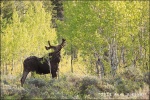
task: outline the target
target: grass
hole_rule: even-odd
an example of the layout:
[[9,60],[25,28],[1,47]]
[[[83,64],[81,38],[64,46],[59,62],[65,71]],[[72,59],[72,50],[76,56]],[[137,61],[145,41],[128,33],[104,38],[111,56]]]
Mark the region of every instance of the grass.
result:
[[[147,93],[149,92],[147,83],[142,83],[135,82],[131,80],[131,81],[126,80],[126,78],[123,78],[119,76],[113,77],[115,78],[107,77],[106,77],[101,80],[95,76],[87,75],[73,74],[69,74],[61,76],[59,79],[49,79],[49,77],[45,77],[43,76],[34,78],[30,77],[28,79],[27,78],[23,88],[20,86],[20,82],[18,80],[19,77],[11,76],[11,78],[6,76],[2,76],[1,87],[1,98],[6,99],[111,99],[123,99],[121,98],[130,99],[148,99],[148,97],[149,97]],[[142,84],[143,86],[144,87],[139,86]]]

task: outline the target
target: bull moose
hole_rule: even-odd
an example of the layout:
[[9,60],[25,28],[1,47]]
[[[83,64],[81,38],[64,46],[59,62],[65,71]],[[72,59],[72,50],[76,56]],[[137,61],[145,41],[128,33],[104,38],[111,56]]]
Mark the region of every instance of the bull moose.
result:
[[25,59],[23,63],[23,68],[24,66],[23,73],[21,80],[21,85],[23,88],[23,85],[27,76],[29,72],[36,72],[38,74],[46,74],[51,73],[52,77],[52,78],[56,78],[57,76],[58,67],[60,60],[60,56],[61,58],[60,53],[61,49],[64,47],[66,40],[64,39],[62,39],[62,43],[61,44],[56,46],[52,46],[50,45],[50,41],[48,41],[49,46],[45,46],[46,51],[47,50],[52,49],[55,51],[50,53],[49,53],[45,56],[41,58],[35,56],[31,56]]

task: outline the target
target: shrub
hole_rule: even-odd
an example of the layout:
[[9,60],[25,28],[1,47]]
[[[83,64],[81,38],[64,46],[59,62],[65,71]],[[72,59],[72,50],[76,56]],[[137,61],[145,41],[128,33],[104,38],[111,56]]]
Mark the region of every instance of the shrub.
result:
[[[117,75],[114,77],[106,77],[102,79],[100,79],[95,76],[85,75],[87,76],[82,75],[70,74],[66,74],[68,75],[61,77],[63,78],[55,79],[50,79],[44,80],[46,79],[39,78],[33,79],[35,78],[29,78],[27,79],[25,85],[24,83],[24,88],[22,87],[17,87],[20,86],[20,82],[18,86],[16,85],[12,85],[9,81],[9,84],[3,84],[7,82],[8,81],[5,82],[2,80],[1,90],[2,98],[7,99],[102,99],[117,98],[119,99],[120,97],[118,96],[114,96],[115,93],[123,95],[121,97],[125,97],[127,98],[128,97],[123,94],[126,94],[136,92],[141,86],[142,88],[143,82],[141,81],[137,82],[132,80],[133,79],[128,79],[119,75]],[[18,84],[19,81],[16,81],[15,84]],[[2,78],[7,80],[10,81],[7,78]],[[104,95],[106,94],[112,94],[110,95]]]
[[89,85],[85,91],[85,95],[84,93],[85,97],[85,99],[92,99],[92,98],[96,99],[100,98],[98,94],[100,93],[100,90],[96,87],[93,85],[90,86]]
[[126,78],[126,79],[139,82],[139,81],[143,81],[143,75],[140,69],[134,67],[130,67],[126,69],[125,70],[122,74],[121,73],[122,78]]
[[144,82],[146,82],[149,86],[150,82],[150,72],[148,72],[144,74]]
[[32,84],[36,86],[37,87],[42,87],[46,85],[46,82],[41,79],[36,79],[32,78],[26,82],[29,84]]
[[2,83],[1,86],[2,84],[1,89],[1,98],[2,96],[5,100],[6,97],[6,99],[10,97],[13,98],[21,98],[21,97],[26,95],[28,91],[27,91],[23,88],[22,87],[18,87],[15,85],[6,85]]
[[93,85],[97,85],[98,83],[98,79],[97,81],[95,77],[89,77],[87,76],[85,77],[81,80],[80,80],[76,83],[76,87],[79,87],[79,89],[81,93],[81,94],[85,93],[85,90],[89,87]]
[[123,93],[125,94],[134,92],[142,87],[143,87],[144,83],[143,82],[139,82],[133,81],[129,79],[124,79],[120,77],[118,78],[116,78],[115,81],[115,86],[116,92],[120,94]]

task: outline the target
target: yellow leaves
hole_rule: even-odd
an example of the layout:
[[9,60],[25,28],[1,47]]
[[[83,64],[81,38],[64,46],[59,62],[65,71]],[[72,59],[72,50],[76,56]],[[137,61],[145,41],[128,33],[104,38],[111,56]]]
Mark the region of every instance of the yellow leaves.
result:
[[35,2],[34,3],[35,11],[38,13],[43,11],[42,4],[43,6],[42,1],[37,1]]
[[120,40],[121,42],[126,43],[128,42],[128,37],[124,37],[126,36],[120,38]]
[[[25,14],[21,15],[20,14],[20,10],[18,10],[14,7],[12,11],[13,11],[12,19],[9,19],[13,22],[11,23],[7,23],[7,20],[5,19],[2,20],[4,25],[2,32],[3,32],[2,37],[2,52],[5,53],[1,56],[4,57],[6,62],[9,60],[13,59],[18,60],[20,54],[21,55],[28,55],[32,54],[37,55],[41,54],[41,55],[45,52],[42,52],[46,49],[44,48],[46,41],[50,40],[52,44],[56,39],[57,38],[56,31],[52,28],[50,28],[51,14],[45,11],[45,10],[42,6],[42,2],[37,1],[33,2],[29,1],[25,1],[23,2],[25,5]],[[7,57],[4,56],[7,54]]]

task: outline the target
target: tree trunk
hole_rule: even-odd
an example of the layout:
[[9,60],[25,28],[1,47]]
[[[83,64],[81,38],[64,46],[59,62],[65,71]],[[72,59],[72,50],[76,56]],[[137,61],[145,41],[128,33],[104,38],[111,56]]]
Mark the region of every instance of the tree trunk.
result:
[[96,72],[99,78],[101,79],[100,71],[98,61],[96,63]]
[[104,69],[104,65],[102,61],[100,59],[99,57],[96,63],[96,65],[97,73],[100,79],[104,77],[105,74]]
[[115,43],[113,41],[110,45],[110,49],[109,47],[110,51],[110,60],[111,70],[111,74],[114,76],[116,73],[117,68],[118,64],[117,51],[117,47]]
[[21,68],[20,75],[22,75],[23,69],[23,65],[22,56],[20,59],[21,64]]
[[125,50],[123,45],[121,48],[121,62],[124,66],[125,62]]
[[8,68],[6,67],[8,67],[6,62],[5,71],[5,75],[8,75]]
[[5,64],[4,62],[2,69],[3,68],[2,74],[3,73],[2,75],[5,75]]
[[72,44],[71,45],[71,71],[73,74],[73,55]]
[[14,60],[12,58],[12,63],[11,74],[12,74],[14,67]]

